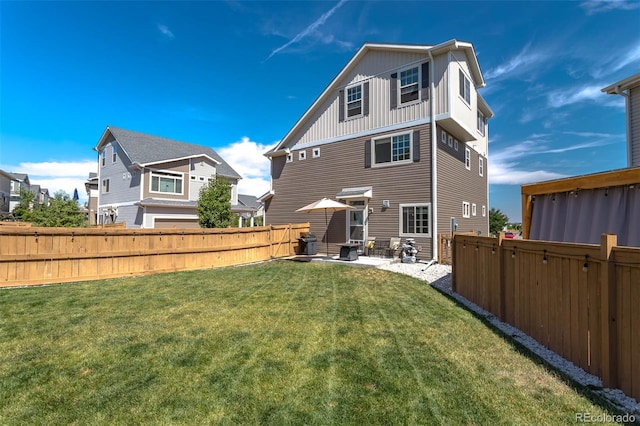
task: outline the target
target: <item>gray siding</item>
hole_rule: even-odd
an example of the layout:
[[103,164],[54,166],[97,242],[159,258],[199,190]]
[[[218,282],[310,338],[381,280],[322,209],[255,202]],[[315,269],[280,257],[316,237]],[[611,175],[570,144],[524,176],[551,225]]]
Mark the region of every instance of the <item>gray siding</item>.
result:
[[[98,153],[99,195],[99,206],[117,205],[130,202],[138,201],[139,197],[140,173],[130,169],[131,164],[128,158],[123,153],[121,149],[117,149],[117,155],[116,162],[112,162],[113,145],[118,143],[113,141],[103,147],[106,152],[106,161],[104,166],[102,166],[100,153]],[[102,185],[105,178],[110,180],[108,193],[104,193]]]
[[629,102],[628,106],[629,110],[629,130],[630,134],[628,137],[631,144],[630,161],[632,167],[636,166],[640,166],[640,87],[636,87],[629,90]]
[[[451,217],[456,217],[458,224],[458,231],[480,231],[483,236],[488,236],[488,204],[487,183],[488,161],[484,156],[484,176],[479,176],[479,155],[475,150],[470,149],[471,158],[470,165],[472,170],[467,170],[465,166],[465,144],[460,141],[458,151],[441,142],[441,135],[442,129],[438,126],[438,156],[437,160],[438,180],[438,233],[449,234]],[[476,215],[469,218],[463,218],[463,201],[476,204]],[[486,216],[482,217],[482,208],[484,204],[486,211]]]
[[[296,209],[325,197],[335,199],[338,192],[345,188],[363,187],[372,186],[374,195],[369,201],[369,207],[374,210],[369,216],[368,231],[369,237],[386,238],[399,235],[399,203],[431,203],[431,188],[430,137],[429,124],[406,129],[410,131],[419,130],[420,148],[420,161],[407,164],[376,168],[365,168],[365,144],[372,138],[368,137],[350,139],[321,146],[320,158],[312,158],[311,150],[307,148],[307,159],[302,161],[298,160],[298,151],[293,151],[294,162],[286,163],[285,157],[276,157],[272,159],[272,179],[275,195],[266,206],[266,221],[271,224],[284,224],[310,221],[311,225],[311,232],[315,233],[321,245],[325,243],[325,218],[323,213],[295,213]],[[336,254],[339,249],[335,244],[346,241],[345,212],[328,213],[330,252]],[[416,238],[418,245],[422,246],[421,258],[431,258],[431,238]],[[390,200],[390,208],[382,208],[382,200]],[[324,251],[324,245],[318,249]]]

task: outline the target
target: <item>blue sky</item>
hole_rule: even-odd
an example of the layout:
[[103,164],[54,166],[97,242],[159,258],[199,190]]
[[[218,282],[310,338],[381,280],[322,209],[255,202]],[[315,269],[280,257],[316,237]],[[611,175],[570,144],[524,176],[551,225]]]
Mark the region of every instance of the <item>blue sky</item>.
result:
[[620,96],[605,95],[600,89],[640,71],[640,2],[406,2],[345,0],[282,2],[269,1],[133,2],[26,2],[0,1],[0,170],[28,173],[32,181],[54,192],[62,190],[71,195],[76,187],[84,200],[84,184],[89,172],[96,171],[97,155],[92,149],[108,125],[214,147],[242,176],[241,192],[260,196],[269,187],[269,162],[262,154],[280,140],[365,41],[434,44],[454,39],[473,42],[487,85],[481,92],[496,114],[489,124],[490,205],[506,212],[512,221],[520,221],[520,184],[626,167],[624,99]]

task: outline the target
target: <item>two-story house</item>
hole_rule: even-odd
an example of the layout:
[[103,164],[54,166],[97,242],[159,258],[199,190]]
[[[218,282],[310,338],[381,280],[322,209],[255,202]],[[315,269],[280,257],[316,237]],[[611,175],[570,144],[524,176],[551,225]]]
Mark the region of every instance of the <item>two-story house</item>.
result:
[[[419,258],[436,258],[438,233],[450,234],[452,230],[472,230],[488,235],[488,139],[487,120],[494,115],[477,90],[485,85],[472,43],[452,40],[435,46],[369,43],[364,44],[284,137],[278,145],[265,154],[271,161],[271,190],[261,198],[265,202],[266,224],[311,221],[311,231],[324,241],[362,243],[369,238],[396,237],[413,238],[422,249]],[[350,205],[354,210],[334,213],[327,227],[324,216],[293,212],[298,208],[324,197],[334,198]],[[338,245],[329,245],[330,254],[338,253]]]
[[11,174],[0,169],[0,213],[10,213],[11,186],[12,188],[12,176]]
[[602,89],[603,93],[621,95],[625,98],[626,115],[627,155],[627,167],[634,167],[640,166],[640,72],[625,79],[615,83]]
[[98,224],[124,222],[128,228],[172,228],[199,227],[198,218],[195,211],[200,190],[208,181],[217,177],[225,177],[232,185],[231,201],[232,208],[238,205],[237,183],[241,176],[211,148],[108,126],[94,149],[98,154],[98,197],[97,208]]
[[31,191],[31,186],[30,181],[28,175],[24,173],[10,173],[11,177],[10,204],[10,211],[13,211],[16,206],[20,203],[21,197],[21,191]]

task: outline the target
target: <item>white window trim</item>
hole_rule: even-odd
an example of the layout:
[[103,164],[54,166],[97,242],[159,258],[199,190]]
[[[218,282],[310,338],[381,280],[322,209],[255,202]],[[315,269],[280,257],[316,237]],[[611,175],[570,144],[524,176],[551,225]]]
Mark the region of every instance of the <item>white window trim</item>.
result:
[[[371,167],[373,168],[394,166],[413,163],[413,131],[407,132],[405,131],[374,138],[371,139]],[[402,135],[409,135],[410,158],[408,160],[394,161],[389,162],[385,163],[376,164],[375,159],[375,142],[379,140],[386,139],[393,140],[391,138]]]
[[[102,180],[101,188],[101,192],[102,194],[106,194],[110,192],[110,179],[107,178]],[[105,184],[106,181],[106,186]]]
[[444,131],[442,131],[441,137],[441,141],[443,144],[447,144],[447,133]]
[[[184,195],[185,180],[184,179],[184,173],[180,172],[173,171],[155,170],[151,170],[149,176],[149,193],[168,195]],[[178,178],[179,175],[182,181],[181,188],[180,187],[181,192],[170,192],[156,191],[152,190],[153,183],[153,176],[157,174],[160,177],[171,177],[169,175],[176,175],[173,177]]]
[[[422,67],[420,64],[419,64],[417,65],[409,66],[398,70],[397,75],[397,107],[402,107],[411,105],[419,103],[422,101],[421,96]],[[414,100],[403,103],[401,101],[401,88],[402,90],[401,81],[401,76],[400,78],[402,72],[410,70],[415,68],[419,69],[418,70],[418,78],[417,82],[418,88],[418,99]]]
[[471,157],[470,148],[466,147],[465,148],[465,167],[467,170],[471,170]]
[[293,161],[293,155],[292,153],[288,153],[286,156],[286,163],[292,163]]
[[[359,83],[349,86],[345,87],[344,92],[344,117],[345,121],[361,117],[363,116],[364,89],[364,83]],[[348,115],[349,109],[348,93],[349,89],[352,89],[357,87],[360,86],[360,113],[350,116]]]
[[112,163],[115,163],[117,160],[117,149],[116,145],[112,145]]
[[448,146],[451,147],[453,146],[453,138],[450,134],[448,137]]
[[459,149],[459,141],[456,139],[454,139],[454,147],[455,151],[458,151]]
[[[463,76],[465,80],[469,82],[469,90],[468,97],[469,95],[469,99],[467,102],[466,96],[463,96],[462,91],[464,91],[464,95],[466,95],[466,90],[465,86],[459,87],[458,93],[458,97],[462,100],[464,104],[470,107],[471,107],[471,80],[467,75],[465,71],[461,68],[459,70],[458,83],[460,86],[460,76]],[[460,90],[463,89],[465,90]]]
[[299,154],[298,156],[300,161],[306,160],[306,150],[302,150],[297,154]]
[[477,210],[476,203],[473,203],[471,206],[471,215],[475,217],[476,215],[477,217]]
[[313,148],[312,151],[312,158],[319,158],[320,156],[320,149],[319,147],[317,148]]
[[106,164],[106,148],[101,151],[101,165],[103,168]]
[[465,218],[470,218],[470,203],[465,201],[463,201],[462,204],[462,217]]
[[484,173],[484,161],[483,157],[479,156],[479,176],[483,177]]
[[[432,214],[431,203],[404,203],[399,205],[399,222],[398,224],[399,236],[406,237],[423,237],[427,238],[431,237],[432,231]],[[428,233],[403,233],[403,207],[428,207]]]
[[482,205],[482,217],[486,217],[486,206],[484,205]]
[[479,109],[476,114],[480,116],[479,118],[478,116],[477,123],[477,129],[479,133],[483,136],[485,136],[486,120],[484,115]]

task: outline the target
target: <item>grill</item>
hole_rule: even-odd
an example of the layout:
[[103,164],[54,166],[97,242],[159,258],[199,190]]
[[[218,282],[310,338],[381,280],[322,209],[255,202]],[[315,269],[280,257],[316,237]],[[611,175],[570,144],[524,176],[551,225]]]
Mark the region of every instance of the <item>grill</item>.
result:
[[304,236],[298,238],[300,245],[300,250],[301,254],[308,255],[313,255],[317,254],[317,238],[313,233],[308,233]]

